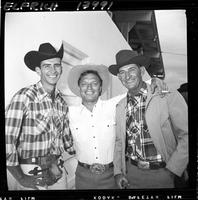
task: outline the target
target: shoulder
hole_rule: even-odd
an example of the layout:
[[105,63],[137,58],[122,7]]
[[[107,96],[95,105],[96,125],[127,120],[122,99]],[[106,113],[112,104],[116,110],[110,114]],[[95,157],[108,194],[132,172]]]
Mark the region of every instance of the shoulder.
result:
[[27,107],[32,98],[32,86],[33,85],[22,88],[15,93],[12,97],[9,103],[6,107],[6,110],[11,109],[9,108],[14,109],[24,109],[22,108]]
[[116,108],[116,106],[122,99],[126,97],[126,93],[122,93],[124,94],[118,95],[107,100],[103,100],[103,102],[102,100],[103,104],[115,106]]
[[68,106],[69,113],[73,114],[74,113],[79,113],[82,108],[82,106],[78,105],[75,106],[71,105],[73,106]]
[[117,109],[121,107],[126,105],[127,98],[126,97],[126,96],[120,100],[116,105],[116,107]]
[[32,85],[22,88],[14,94],[12,99],[14,100],[15,99],[19,99],[17,100],[21,99],[25,100],[26,99],[33,99],[34,95],[35,97],[35,91],[36,93],[34,86],[35,85]]

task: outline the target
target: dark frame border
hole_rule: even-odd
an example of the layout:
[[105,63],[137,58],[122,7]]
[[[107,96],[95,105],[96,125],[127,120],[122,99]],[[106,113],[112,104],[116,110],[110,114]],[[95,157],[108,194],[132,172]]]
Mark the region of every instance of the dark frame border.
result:
[[[5,160],[5,145],[3,141],[5,141],[4,132],[4,95],[1,95],[1,109],[2,115],[0,130],[1,128],[0,140],[2,144],[0,147],[0,151],[2,154],[3,164],[1,161],[0,170],[0,199],[19,199],[23,200],[44,199],[71,199],[88,200],[95,199],[99,200],[112,199],[130,199],[132,195],[137,197],[134,199],[189,199],[196,199],[197,193],[197,146],[198,138],[197,140],[198,128],[197,124],[198,120],[198,112],[197,105],[198,99],[195,91],[197,91],[196,85],[197,83],[196,78],[198,65],[196,61],[198,54],[198,4],[196,0],[192,1],[184,0],[157,0],[153,1],[147,0],[130,0],[126,1],[119,0],[107,1],[109,3],[114,2],[109,11],[118,10],[155,10],[160,9],[164,10],[169,9],[186,9],[187,25],[187,52],[188,56],[187,61],[188,69],[189,91],[189,143],[190,150],[189,154],[190,158],[190,175],[189,173],[190,181],[190,185],[188,189],[158,190],[107,190],[99,191],[101,190],[77,191],[78,190],[63,191],[7,191]],[[57,2],[58,6],[54,12],[59,11],[77,11],[80,2],[82,3],[85,1],[68,1],[47,1],[48,3]],[[4,27],[5,13],[11,11],[6,11],[4,8],[6,1],[2,1],[1,6],[2,17],[1,18],[1,64],[4,66]],[[4,91],[4,67],[3,67],[0,75],[2,82],[0,86],[1,91]],[[15,12],[30,12],[29,8],[23,8],[23,9]],[[20,6],[23,1],[8,1],[11,2],[16,3]],[[85,11],[92,11],[93,9],[90,5]],[[36,1],[40,4],[46,1]],[[45,12],[45,10],[43,11],[39,10],[34,12]],[[78,10],[83,11],[82,7]],[[89,1],[90,4],[94,1]],[[100,10],[101,8],[95,9]]]

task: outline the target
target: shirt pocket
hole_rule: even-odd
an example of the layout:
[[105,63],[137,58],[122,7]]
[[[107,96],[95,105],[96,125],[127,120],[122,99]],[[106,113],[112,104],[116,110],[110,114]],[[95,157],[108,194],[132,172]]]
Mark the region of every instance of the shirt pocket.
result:
[[114,121],[110,121],[104,120],[105,121],[101,121],[98,127],[99,131],[100,129],[100,134],[99,134],[102,140],[110,140],[115,138],[116,123]]
[[35,115],[35,125],[34,134],[38,135],[43,134],[49,133],[50,129],[50,121],[51,123],[50,117],[45,116],[44,114],[39,113]]
[[81,122],[77,122],[75,123],[70,123],[70,129],[73,137],[75,141],[84,142],[88,141],[90,138],[90,133],[91,129],[89,125],[85,123]]

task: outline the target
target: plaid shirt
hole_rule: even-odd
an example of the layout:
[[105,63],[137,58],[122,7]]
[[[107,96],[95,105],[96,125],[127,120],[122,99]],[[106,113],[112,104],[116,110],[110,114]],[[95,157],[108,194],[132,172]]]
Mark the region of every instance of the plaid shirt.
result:
[[127,97],[127,106],[126,127],[126,136],[127,134],[126,141],[127,139],[126,144],[127,144],[126,149],[126,155],[131,158],[135,160],[141,160],[153,162],[160,161],[158,162],[162,161],[162,157],[161,156],[157,151],[155,147],[151,137],[146,123],[145,116],[145,111],[147,95],[147,87],[145,82],[144,81],[143,85],[138,94],[133,97],[128,92]]
[[33,157],[44,156],[49,153],[60,155],[65,149],[69,154],[74,154],[73,141],[70,130],[69,125],[68,116],[67,118],[68,109],[67,105],[63,98],[62,99],[61,94],[57,89],[55,92],[55,97],[53,102],[49,94],[45,91],[40,81],[38,83],[31,86],[22,89],[14,95],[9,105],[7,106],[5,114],[5,122],[6,144],[6,149],[7,165],[14,166],[19,164],[19,158],[23,159]]

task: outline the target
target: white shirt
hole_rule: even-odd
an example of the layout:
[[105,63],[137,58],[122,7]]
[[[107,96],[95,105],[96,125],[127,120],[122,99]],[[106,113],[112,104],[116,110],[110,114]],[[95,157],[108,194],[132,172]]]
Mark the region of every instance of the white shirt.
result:
[[98,99],[98,101],[95,105],[92,112],[87,109],[84,105],[76,106],[69,106],[69,113],[70,127],[74,140],[74,145],[76,152],[77,159],[81,162],[89,164],[98,163],[103,164],[107,164],[113,161],[113,157],[115,141],[115,120],[116,104],[127,94],[123,94],[108,100],[104,100]]

